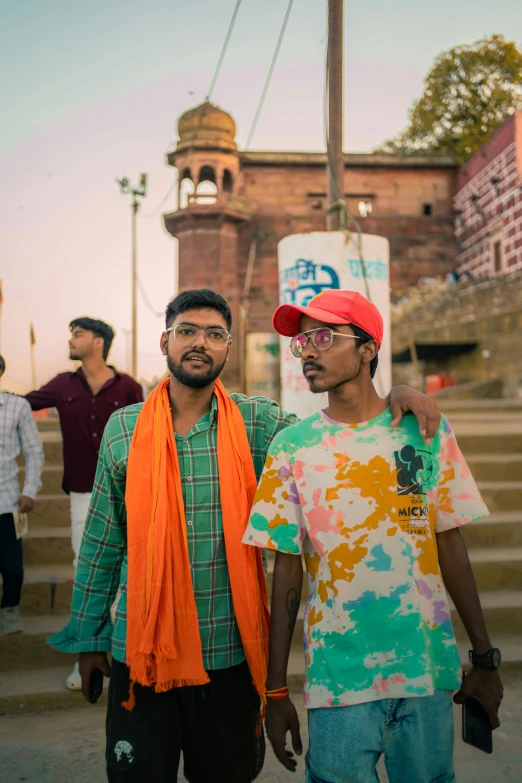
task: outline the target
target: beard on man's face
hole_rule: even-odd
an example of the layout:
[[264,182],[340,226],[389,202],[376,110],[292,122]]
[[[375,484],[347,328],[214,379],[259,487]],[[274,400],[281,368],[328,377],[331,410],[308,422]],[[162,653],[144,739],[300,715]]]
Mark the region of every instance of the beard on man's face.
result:
[[182,363],[187,356],[196,353],[192,350],[183,355],[177,365],[172,358],[167,352],[167,366],[172,375],[182,384],[190,388],[197,389],[205,388],[215,381],[221,373],[226,363],[226,357],[220,365],[216,367],[211,357],[205,354],[208,364],[208,368],[206,372],[191,373],[183,368]]

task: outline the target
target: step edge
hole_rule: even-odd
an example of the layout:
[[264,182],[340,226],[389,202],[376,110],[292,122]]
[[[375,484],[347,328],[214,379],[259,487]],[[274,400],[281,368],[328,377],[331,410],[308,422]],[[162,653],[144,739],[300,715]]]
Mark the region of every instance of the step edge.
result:
[[[64,469],[63,464],[58,462],[56,463],[50,462],[52,463],[45,463],[41,473],[45,474],[46,472],[51,473],[62,473]],[[25,472],[26,468],[24,463],[23,465],[19,466],[19,472]]]
[[[517,562],[522,561],[522,547],[468,547],[468,554],[471,562],[489,562],[492,564],[502,562]],[[497,556],[502,552],[505,557],[501,557]],[[492,553],[496,553],[496,557],[491,558]],[[489,556],[489,561],[487,556]]]
[[47,538],[71,538],[71,533],[70,526],[64,526],[53,526],[29,527],[27,534],[24,538],[29,539],[39,540]]
[[461,526],[464,529],[471,528],[475,525],[484,525],[491,524],[492,526],[504,524],[513,525],[522,523],[522,511],[508,511],[504,512],[498,511]]
[[47,501],[57,501],[57,500],[69,503],[70,501],[69,496],[64,493],[60,493],[58,494],[38,494],[37,497],[36,502]]
[[491,491],[514,490],[522,490],[522,481],[490,481],[480,480],[476,482],[479,490]]

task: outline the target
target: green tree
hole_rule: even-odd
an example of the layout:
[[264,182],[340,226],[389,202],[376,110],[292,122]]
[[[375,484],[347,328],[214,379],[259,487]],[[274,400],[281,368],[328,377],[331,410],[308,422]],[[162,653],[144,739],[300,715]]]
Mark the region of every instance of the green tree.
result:
[[522,53],[515,43],[496,34],[469,45],[458,46],[443,52],[438,56],[424,81],[424,92],[411,108],[409,124],[398,136],[385,142],[379,151],[397,154],[445,154],[453,156],[460,163],[468,159],[483,144],[508,116],[518,109],[522,109]]

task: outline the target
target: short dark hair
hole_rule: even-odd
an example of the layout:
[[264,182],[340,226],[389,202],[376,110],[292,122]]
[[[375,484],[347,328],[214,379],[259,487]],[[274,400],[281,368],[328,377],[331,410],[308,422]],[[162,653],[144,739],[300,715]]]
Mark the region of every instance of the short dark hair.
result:
[[5,370],[5,366],[6,367],[4,358],[0,354],[0,371],[2,374]]
[[114,329],[107,323],[99,319],[84,316],[75,319],[69,323],[69,327],[71,332],[77,327],[94,333],[95,337],[102,337],[104,342],[103,357],[106,361],[115,335]]
[[209,289],[197,289],[182,292],[169,303],[166,310],[166,328],[170,327],[174,319],[179,315],[187,311],[195,309],[211,308],[217,310],[223,317],[226,323],[229,332],[232,326],[232,315],[229,306],[224,298],[216,292]]
[[[358,345],[362,345],[371,341],[376,340],[372,336],[365,331],[358,327],[350,323],[350,326],[355,335],[359,338]],[[370,375],[373,380],[376,373],[378,365],[378,352],[370,363]]]

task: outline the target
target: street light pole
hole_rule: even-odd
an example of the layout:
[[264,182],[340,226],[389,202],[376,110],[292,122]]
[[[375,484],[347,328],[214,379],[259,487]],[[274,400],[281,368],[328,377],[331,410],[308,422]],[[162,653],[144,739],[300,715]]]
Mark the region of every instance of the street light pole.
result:
[[[343,141],[343,22],[344,0],[328,0],[328,45],[327,50],[328,124],[327,145],[328,157],[328,198],[330,207],[340,201],[344,201],[344,164]],[[340,212],[343,205],[339,204],[327,214],[327,229],[335,231],[340,228]]]
[[132,239],[131,262],[132,278],[131,282],[132,292],[132,316],[131,321],[132,343],[131,374],[137,380],[138,375],[137,328],[137,214],[140,207],[140,203],[138,197],[145,198],[147,191],[147,174],[143,173],[140,176],[140,182],[137,187],[133,187],[127,177],[115,181],[120,185],[120,192],[125,194],[129,193],[132,194],[131,212],[131,227]]

